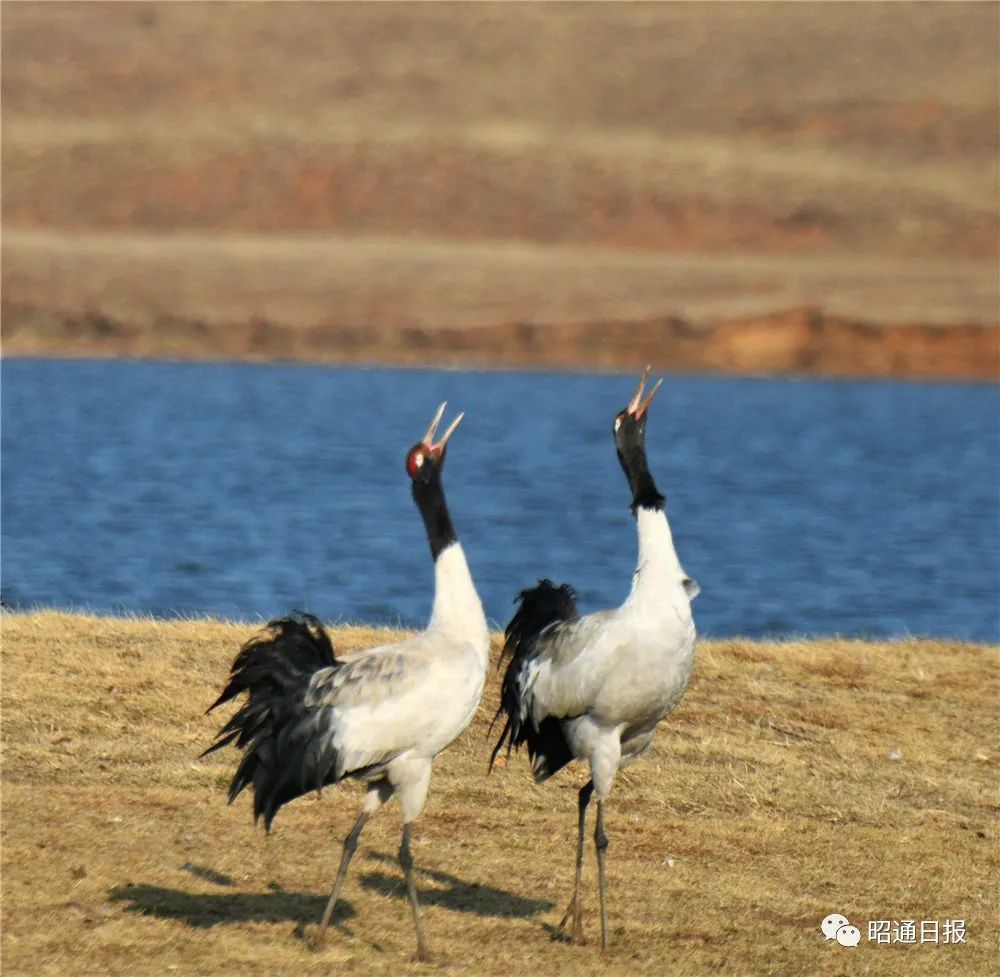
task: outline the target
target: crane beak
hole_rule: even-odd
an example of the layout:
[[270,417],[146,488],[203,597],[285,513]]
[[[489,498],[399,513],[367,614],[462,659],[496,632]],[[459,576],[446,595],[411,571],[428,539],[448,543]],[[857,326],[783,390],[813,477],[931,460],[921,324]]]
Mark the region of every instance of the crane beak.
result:
[[432,440],[445,409],[448,402],[443,402],[439,407],[426,432],[422,438],[421,443],[428,446],[432,445]]
[[448,402],[443,402],[438,409],[430,425],[422,439],[423,443],[430,454],[439,455],[443,452],[448,441],[464,416],[464,413],[460,413],[449,426],[438,442],[432,441],[443,415]]
[[643,398],[644,389],[652,367],[647,366],[640,379],[632,399],[627,408],[628,413],[640,421],[644,418],[655,395],[662,383],[662,378],[655,383],[645,398]]

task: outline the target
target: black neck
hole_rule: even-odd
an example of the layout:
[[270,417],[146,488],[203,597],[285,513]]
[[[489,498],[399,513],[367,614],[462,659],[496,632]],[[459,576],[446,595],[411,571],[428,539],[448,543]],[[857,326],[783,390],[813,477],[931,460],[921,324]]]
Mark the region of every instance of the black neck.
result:
[[425,526],[433,560],[436,560],[442,551],[458,539],[450,518],[439,473],[433,473],[428,481],[414,481],[412,487],[413,498],[421,514]]
[[638,508],[656,510],[663,510],[665,506],[665,498],[658,490],[648,467],[645,451],[643,447],[635,447],[624,453],[619,449],[618,456],[633,493],[631,509],[634,514]]

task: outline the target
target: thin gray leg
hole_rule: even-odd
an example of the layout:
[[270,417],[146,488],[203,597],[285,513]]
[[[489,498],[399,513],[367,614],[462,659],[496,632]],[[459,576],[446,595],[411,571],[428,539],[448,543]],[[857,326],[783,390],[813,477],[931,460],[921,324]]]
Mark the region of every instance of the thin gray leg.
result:
[[571,917],[573,921],[571,940],[573,944],[580,944],[584,943],[582,928],[582,906],[580,894],[584,849],[584,837],[586,812],[593,790],[593,781],[591,780],[580,789],[578,796],[578,836],[574,893],[563,917],[558,926],[558,930],[563,930]]
[[430,959],[423,936],[419,914],[419,908],[413,874],[413,860],[410,848],[411,823],[405,823],[403,827],[402,841],[399,853],[399,860],[404,872],[407,889],[413,915],[417,944],[417,959],[425,961]]
[[344,842],[341,861],[332,891],[314,940],[314,948],[319,949],[322,945],[329,922],[331,918],[342,886],[347,875],[348,867],[357,845],[358,839],[365,824],[370,816],[369,811],[363,810],[356,821],[354,826]]
[[606,889],[605,874],[605,856],[608,845],[608,840],[604,832],[603,815],[604,801],[600,798],[597,802],[597,817],[594,838],[598,861],[602,951],[607,950],[607,924],[605,900]]

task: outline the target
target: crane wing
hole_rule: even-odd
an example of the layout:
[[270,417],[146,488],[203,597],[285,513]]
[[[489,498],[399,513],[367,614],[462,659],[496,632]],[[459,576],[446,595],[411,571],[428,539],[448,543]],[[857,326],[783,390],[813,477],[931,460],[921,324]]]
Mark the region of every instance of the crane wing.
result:
[[230,681],[210,710],[246,692],[248,697],[203,755],[232,743],[245,753],[229,787],[230,803],[249,785],[253,785],[255,818],[263,817],[267,830],[280,807],[297,796],[337,782],[347,775],[361,775],[391,760],[413,744],[414,730],[427,721],[427,702],[414,678],[427,665],[423,660],[411,658],[389,646],[345,662],[335,658],[329,636],[320,622],[309,614],[277,620],[243,646],[233,664]]
[[551,710],[536,698],[535,687],[540,671],[553,662],[573,657],[583,647],[571,638],[589,619],[579,617],[574,590],[566,584],[557,587],[544,578],[536,587],[522,591],[516,600],[521,604],[505,631],[505,645],[500,661],[510,658],[502,685],[500,706],[493,722],[503,713],[507,720],[491,755],[490,768],[506,743],[508,756],[512,749],[526,742],[536,781],[545,780],[574,758],[558,720],[572,714],[564,709]]

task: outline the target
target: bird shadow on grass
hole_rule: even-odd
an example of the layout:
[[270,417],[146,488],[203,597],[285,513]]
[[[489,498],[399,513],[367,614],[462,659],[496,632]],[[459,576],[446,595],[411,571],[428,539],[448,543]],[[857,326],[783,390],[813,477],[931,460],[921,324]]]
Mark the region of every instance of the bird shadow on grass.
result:
[[[317,923],[324,910],[328,895],[287,891],[277,886],[265,893],[196,893],[155,885],[130,883],[110,890],[110,901],[123,903],[126,912],[182,922],[191,927],[203,928],[252,922],[277,923],[288,922],[297,923],[297,935],[303,936],[303,927]],[[417,876],[435,883],[434,888],[418,887],[421,904],[484,916],[530,918],[553,907],[550,901],[525,898],[498,888],[464,881],[448,873],[417,867]],[[359,876],[363,889],[402,899],[407,898],[402,874],[371,872]],[[183,869],[198,877],[228,888],[235,884],[229,877],[200,866],[184,865]],[[332,921],[336,926],[358,914],[350,901],[340,898]],[[367,859],[398,867],[397,858],[383,853],[369,853]]]
[[[279,888],[267,893],[194,893],[159,886],[130,883],[111,890],[109,896],[112,901],[124,903],[126,912],[185,922],[189,927],[210,928],[221,925],[255,922],[275,923],[290,922],[309,926],[319,921],[327,901],[328,896],[286,891]],[[335,925],[356,915],[356,911],[348,901],[340,899],[332,920]]]
[[[438,906],[455,911],[473,913],[483,916],[528,919],[554,907],[551,901],[526,898],[498,888],[464,881],[448,873],[415,866],[420,905]],[[389,875],[378,872],[369,872],[360,876],[360,883],[364,889],[402,899],[407,898],[402,875]],[[370,860],[398,866],[398,859],[388,854],[371,852],[366,856]],[[421,877],[431,880],[445,888],[427,888],[420,885]]]

